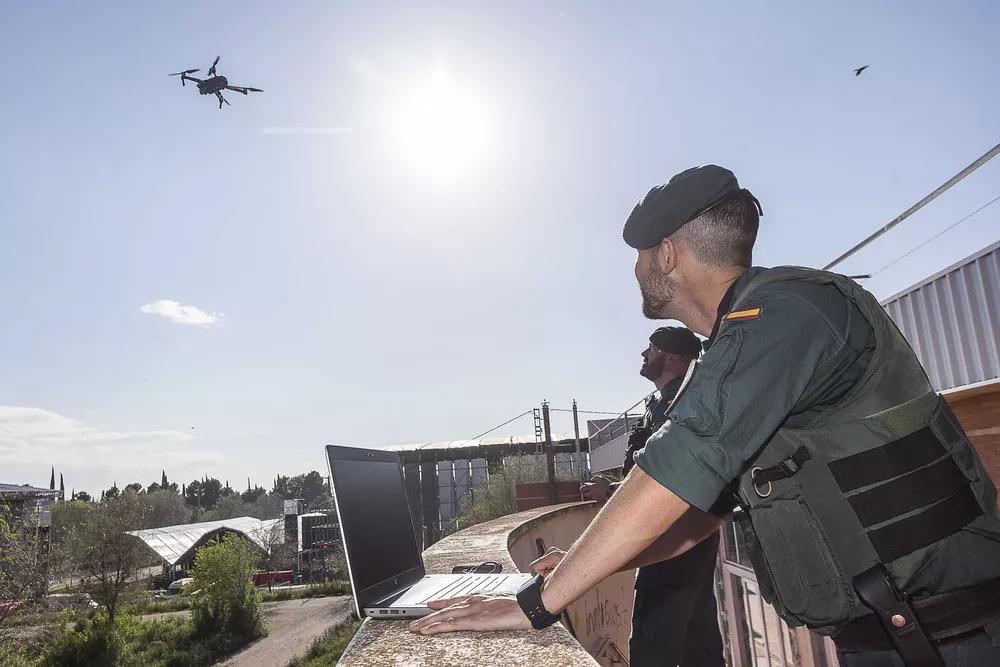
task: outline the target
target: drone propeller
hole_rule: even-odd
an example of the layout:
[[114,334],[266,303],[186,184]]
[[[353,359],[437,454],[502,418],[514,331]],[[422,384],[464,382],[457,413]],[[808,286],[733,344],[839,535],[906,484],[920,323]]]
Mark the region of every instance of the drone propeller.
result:
[[215,76],[216,74],[216,66],[220,60],[221,56],[217,56],[213,63],[208,72],[210,77],[211,76]]
[[181,76],[182,87],[184,85],[188,74],[194,73],[200,71],[200,69],[191,69],[176,73],[169,74],[169,76]]
[[227,86],[227,90],[231,90],[248,96],[248,92],[264,92],[263,90],[251,87],[233,86]]

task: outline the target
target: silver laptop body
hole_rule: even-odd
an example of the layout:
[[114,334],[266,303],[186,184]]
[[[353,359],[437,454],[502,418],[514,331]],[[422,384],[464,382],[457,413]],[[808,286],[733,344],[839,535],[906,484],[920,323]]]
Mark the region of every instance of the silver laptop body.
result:
[[428,601],[463,596],[481,592],[512,594],[532,576],[518,573],[478,574],[426,574],[414,533],[405,492],[400,458],[397,452],[330,445],[326,447],[331,479],[331,489],[334,497],[354,600],[358,615],[384,619],[417,618],[433,612],[425,606]]

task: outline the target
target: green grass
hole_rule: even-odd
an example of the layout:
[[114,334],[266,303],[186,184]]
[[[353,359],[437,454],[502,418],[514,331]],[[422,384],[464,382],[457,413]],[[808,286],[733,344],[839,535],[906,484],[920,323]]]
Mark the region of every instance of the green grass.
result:
[[353,620],[348,623],[331,628],[313,642],[304,657],[295,659],[288,663],[287,667],[334,667],[362,623],[358,620]]
[[193,602],[193,598],[186,595],[177,595],[177,596],[153,598],[148,596],[144,598],[137,599],[130,605],[129,610],[134,613],[142,615],[180,611],[190,609]]
[[259,637],[253,636],[236,636],[223,632],[200,637],[189,618],[173,618],[146,620],[125,614],[117,618],[113,629],[109,628],[103,615],[99,614],[92,619],[79,616],[67,616],[68,622],[53,629],[37,663],[38,667],[59,667],[99,665],[114,665],[118,667],[208,667],[236,652]]
[[258,637],[235,636],[222,632],[206,637],[198,637],[190,620],[181,618],[163,619],[137,622],[135,630],[128,638],[125,650],[119,662],[122,667],[140,667],[153,666],[174,667],[207,667],[236,652]]
[[351,591],[349,582],[343,581],[332,581],[310,585],[305,588],[290,589],[286,588],[277,588],[270,592],[264,590],[259,593],[262,602],[333,596],[348,595]]
[[[275,587],[270,593],[265,589],[258,591],[261,602],[283,601],[296,599],[347,595],[351,592],[349,583],[345,581],[333,581],[310,585],[304,588],[297,588]],[[130,611],[144,615],[180,611],[190,609],[194,599],[187,595],[179,595],[174,597],[153,598],[137,601],[130,607]]]

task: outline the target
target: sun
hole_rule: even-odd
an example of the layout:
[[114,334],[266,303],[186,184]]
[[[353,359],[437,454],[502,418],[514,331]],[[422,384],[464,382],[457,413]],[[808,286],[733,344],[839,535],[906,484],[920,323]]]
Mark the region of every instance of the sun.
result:
[[493,139],[494,124],[489,109],[478,92],[470,87],[462,87],[443,71],[439,70],[427,80],[412,87],[401,99],[396,112],[394,144],[404,158],[415,168],[434,180],[443,181],[454,181],[479,165],[488,155]]

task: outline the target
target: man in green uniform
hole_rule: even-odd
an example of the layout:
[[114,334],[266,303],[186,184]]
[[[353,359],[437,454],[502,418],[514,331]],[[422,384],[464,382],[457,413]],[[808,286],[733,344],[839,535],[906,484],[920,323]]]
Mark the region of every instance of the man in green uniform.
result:
[[[632,667],[724,667],[723,647],[719,629],[714,577],[719,540],[717,531],[685,553],[672,559],[639,568],[636,578],[631,634],[629,640],[629,662]],[[655,384],[659,395],[652,394],[647,398],[644,416],[630,434],[622,468],[622,475],[626,477],[635,464],[634,455],[645,446],[647,439],[665,423],[669,408],[691,364],[699,355],[701,344],[696,336],[685,327],[660,327],[649,336],[649,344],[642,354],[641,375]],[[585,495],[604,503],[619,484],[598,475],[585,486]]]
[[635,269],[647,317],[676,319],[708,338],[706,351],[671,408],[670,418],[637,456],[637,466],[547,579],[531,581],[516,597],[488,596],[436,602],[440,611],[412,624],[414,631],[430,634],[452,630],[542,627],[557,620],[553,615],[613,572],[682,553],[719,526],[719,518],[738,504],[752,540],[752,555],[762,594],[790,625],[803,625],[835,639],[843,667],[1000,665],[1000,530],[994,485],[944,400],[934,392],[915,355],[875,298],[844,276],[796,267],[752,268],[751,255],[757,232],[759,204],[728,170],[711,165],[685,171],[647,193],[626,221],[623,237],[638,253]]

